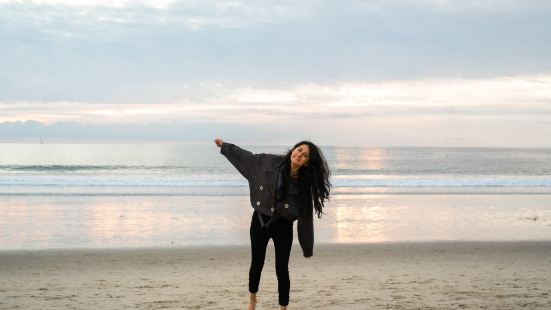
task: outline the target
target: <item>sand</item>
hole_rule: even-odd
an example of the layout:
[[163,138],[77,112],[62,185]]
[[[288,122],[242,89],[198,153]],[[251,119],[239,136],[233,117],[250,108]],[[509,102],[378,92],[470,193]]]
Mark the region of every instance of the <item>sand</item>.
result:
[[[342,245],[316,245],[314,258],[304,259],[298,247],[294,247],[290,263],[291,279],[291,300],[288,309],[551,309],[551,242],[430,242],[426,243],[394,243]],[[0,309],[246,309],[249,248],[242,246],[222,247],[162,248],[102,250],[98,249],[21,251],[0,251]],[[278,309],[273,247],[270,243],[260,287],[258,309]]]

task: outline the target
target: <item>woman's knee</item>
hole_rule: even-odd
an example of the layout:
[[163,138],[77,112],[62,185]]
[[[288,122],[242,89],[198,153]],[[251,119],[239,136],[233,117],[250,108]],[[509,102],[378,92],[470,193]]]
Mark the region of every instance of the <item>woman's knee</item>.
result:
[[289,277],[289,272],[288,265],[276,265],[276,274],[279,280],[280,279],[288,279]]
[[251,269],[260,270],[262,270],[264,265],[264,261],[257,260],[253,260],[252,262],[251,260]]

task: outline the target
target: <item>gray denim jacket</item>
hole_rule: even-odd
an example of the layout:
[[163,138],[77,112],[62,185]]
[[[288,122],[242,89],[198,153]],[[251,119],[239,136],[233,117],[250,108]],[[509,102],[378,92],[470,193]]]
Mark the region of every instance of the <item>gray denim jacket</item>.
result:
[[[279,169],[284,163],[285,157],[271,154],[254,154],[235,145],[224,141],[220,151],[230,162],[248,181],[250,192],[250,199],[251,205],[256,211],[269,216],[273,216],[275,209],[275,192],[277,180],[277,173]],[[314,234],[313,223],[313,206],[312,195],[308,190],[304,189],[297,193],[289,192],[284,201],[279,203],[299,206],[299,213],[297,229],[298,233],[298,239],[305,257],[310,257],[313,253]],[[287,220],[295,220],[293,218]]]

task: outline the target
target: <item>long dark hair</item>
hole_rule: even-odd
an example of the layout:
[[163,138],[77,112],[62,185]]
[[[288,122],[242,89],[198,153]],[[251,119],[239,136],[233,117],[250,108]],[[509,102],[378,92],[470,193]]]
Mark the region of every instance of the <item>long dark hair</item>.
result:
[[309,141],[301,141],[294,145],[293,148],[288,151],[286,155],[285,165],[287,166],[286,173],[289,173],[291,160],[290,160],[292,151],[301,145],[305,144],[309,146],[309,157],[308,164],[299,168],[299,180],[300,186],[303,192],[303,198],[307,200],[307,203],[313,203],[314,207],[319,219],[324,214],[323,210],[326,199],[328,202],[331,185],[329,180],[330,176],[330,171],[325,158],[320,149],[313,143]]

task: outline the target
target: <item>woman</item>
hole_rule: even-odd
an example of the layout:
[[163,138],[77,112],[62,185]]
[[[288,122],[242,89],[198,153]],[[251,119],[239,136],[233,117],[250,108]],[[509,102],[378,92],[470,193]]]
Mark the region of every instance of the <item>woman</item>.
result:
[[293,222],[298,219],[298,238],[305,258],[313,256],[314,231],[313,226],[313,209],[321,219],[325,200],[329,199],[330,185],[329,179],[330,173],[325,158],[318,147],[310,141],[302,141],[297,144],[283,156],[263,153],[259,154],[254,154],[233,144],[216,139],[215,144],[221,148],[221,152],[242,175],[247,179],[249,184],[251,205],[254,209],[250,228],[251,250],[252,257],[249,273],[249,287],[250,295],[249,310],[255,308],[256,302],[256,295],[264,262],[267,244],[271,237],[274,243],[276,259],[276,273],[278,281],[279,304],[281,309],[286,309],[289,299],[290,282],[288,264],[293,238]]

